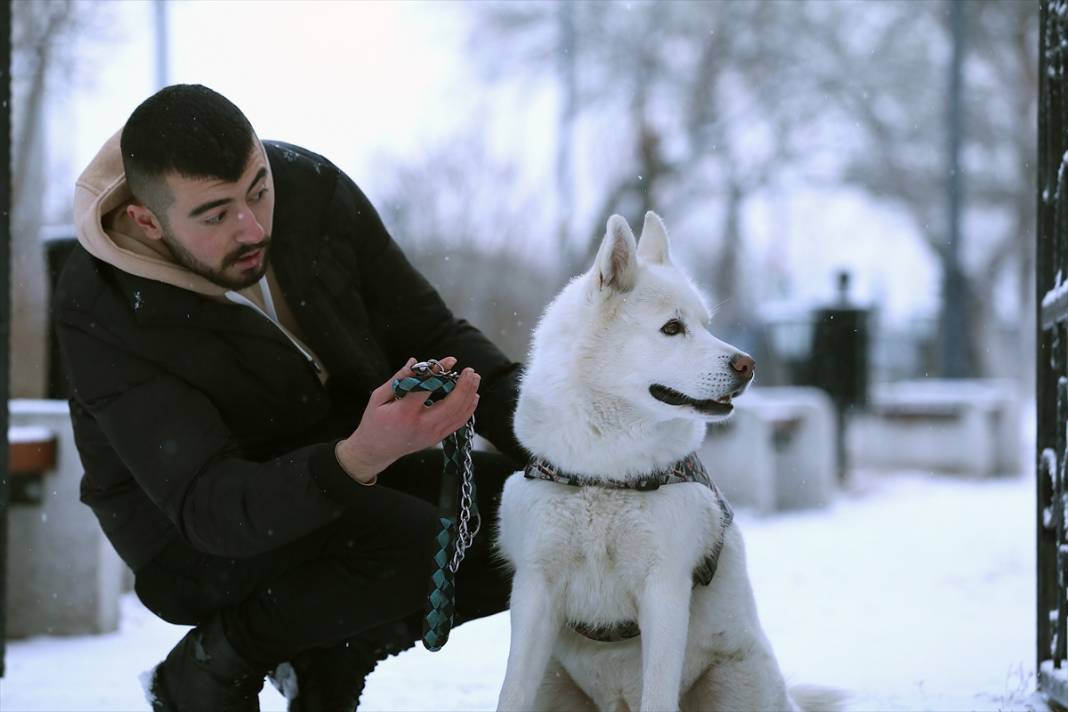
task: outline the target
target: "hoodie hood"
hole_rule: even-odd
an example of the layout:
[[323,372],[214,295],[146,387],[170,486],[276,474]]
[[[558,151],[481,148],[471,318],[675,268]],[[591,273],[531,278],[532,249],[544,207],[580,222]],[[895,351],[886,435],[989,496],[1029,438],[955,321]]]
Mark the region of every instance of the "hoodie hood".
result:
[[[175,260],[167,246],[160,241],[147,238],[126,213],[125,207],[134,200],[125,178],[120,146],[121,129],[107,141],[78,179],[75,186],[74,215],[77,238],[82,246],[95,257],[127,273],[165,283],[212,297],[223,297],[229,290],[190,270]],[[258,137],[254,137],[257,148],[263,154],[270,181],[270,163]]]

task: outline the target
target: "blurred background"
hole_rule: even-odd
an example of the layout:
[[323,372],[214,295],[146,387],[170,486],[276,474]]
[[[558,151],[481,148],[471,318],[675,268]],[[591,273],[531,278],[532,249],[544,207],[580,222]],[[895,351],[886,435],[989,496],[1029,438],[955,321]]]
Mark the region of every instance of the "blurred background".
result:
[[[817,550],[883,516],[863,508],[880,501],[894,512],[871,540],[882,546],[904,517],[928,522],[903,538],[902,567],[934,537],[1015,506],[991,560],[977,554],[977,570],[916,599],[946,598],[945,608],[931,607],[930,620],[953,618],[958,600],[1010,568],[1010,592],[992,608],[1005,622],[981,642],[966,642],[970,623],[937,635],[959,645],[942,653],[1010,650],[979,683],[965,654],[953,697],[893,697],[898,688],[916,692],[917,674],[882,660],[879,680],[857,677],[871,692],[868,708],[1012,706],[1033,686],[1035,249],[1039,4],[1012,0],[796,0],[777,2],[284,2],[14,0],[13,7],[12,398],[60,398],[46,311],[61,247],[70,236],[75,177],[141,101],[166,83],[204,83],[241,106],[261,137],[300,144],[333,160],[369,195],[396,240],[453,307],[521,361],[540,311],[569,278],[588,269],[610,213],[622,213],[636,229],[650,208],[665,219],[675,256],[714,304],[713,332],[757,357],[759,383],[728,424],[711,432],[703,456],[724,466],[723,485],[751,522],[755,576],[781,588],[772,538],[802,536],[781,521],[814,527]],[[873,586],[891,597],[910,587],[866,568],[871,551],[859,550],[836,569],[868,603]],[[793,597],[826,597],[812,570],[827,571],[822,560],[790,572]],[[796,636],[791,605],[772,599],[769,629]],[[870,615],[870,608],[849,605],[826,614],[843,632]],[[937,579],[958,554],[938,549],[920,573]],[[840,665],[814,668],[817,677],[837,678],[856,650],[844,644]],[[385,709],[402,706],[401,683],[378,699]],[[460,695],[445,705],[481,707],[487,698]],[[804,675],[809,657],[797,646],[791,669]],[[28,662],[57,653],[14,647]],[[962,538],[963,559],[983,547]],[[889,651],[908,658],[904,642]]]
[[[767,348],[769,325],[836,297],[836,272],[851,273],[851,298],[872,309],[872,376],[875,381],[936,375],[1010,377],[1027,392],[1033,379],[1033,301],[1038,6],[1029,2],[927,2],[414,3],[274,2],[15,2],[14,7],[14,157],[17,248],[14,394],[42,393],[40,341],[44,284],[39,240],[70,225],[74,178],[138,103],[166,82],[204,82],[242,106],[261,136],[302,144],[331,158],[370,195],[392,232],[452,303],[518,358],[524,356],[530,325],[567,278],[588,268],[608,215],[616,211],[638,224],[648,208],[664,217],[678,255],[717,307],[715,331],[746,349]],[[954,41],[962,44],[963,62],[954,65]],[[768,367],[760,379],[786,379]]]

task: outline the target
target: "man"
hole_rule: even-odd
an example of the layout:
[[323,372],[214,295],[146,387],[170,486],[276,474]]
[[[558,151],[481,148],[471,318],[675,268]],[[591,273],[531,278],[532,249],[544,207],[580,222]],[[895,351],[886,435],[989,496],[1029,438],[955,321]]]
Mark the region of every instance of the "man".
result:
[[[519,368],[472,326],[453,316],[430,285],[408,264],[365,197],[348,177],[323,157],[292,145],[260,141],[241,111],[221,95],[197,84],[164,88],[139,106],[78,180],[75,207],[79,244],[61,276],[53,313],[71,393],[70,404],[75,436],[85,470],[81,492],[116,549],[136,574],[136,592],[145,605],[167,621],[195,626],[146,679],[150,702],[159,710],[256,710],[264,676],[271,671],[290,699],[289,710],[352,711],[375,661],[411,645],[419,636],[431,559],[442,458],[433,447],[477,411],[478,431],[506,455],[475,453],[474,464],[482,518],[492,520],[504,477],[526,458],[511,429]],[[509,577],[490,557],[487,525],[456,575],[457,617],[460,622],[506,609]],[[435,357],[463,369],[453,393],[429,407],[419,398],[393,399],[390,382],[408,373],[415,358]]]

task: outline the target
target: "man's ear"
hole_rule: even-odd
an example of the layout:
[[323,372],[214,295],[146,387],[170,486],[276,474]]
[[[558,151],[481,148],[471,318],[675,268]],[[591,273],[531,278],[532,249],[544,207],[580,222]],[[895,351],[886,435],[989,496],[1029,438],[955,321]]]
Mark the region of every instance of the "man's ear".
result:
[[127,206],[126,211],[129,218],[142,230],[146,237],[156,240],[161,240],[163,236],[163,229],[160,222],[152,211],[143,205],[132,203]]

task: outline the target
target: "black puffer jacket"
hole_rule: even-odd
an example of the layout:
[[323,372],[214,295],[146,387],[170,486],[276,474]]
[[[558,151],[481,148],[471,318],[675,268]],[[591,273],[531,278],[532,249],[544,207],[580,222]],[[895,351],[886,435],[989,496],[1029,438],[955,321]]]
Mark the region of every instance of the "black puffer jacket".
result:
[[424,358],[454,355],[483,375],[477,419],[479,432],[508,455],[524,457],[511,429],[519,368],[470,324],[453,316],[430,285],[407,262],[364,195],[349,178],[323,157],[291,145],[266,143],[276,191],[271,259],[282,291],[312,349],[319,355],[331,376],[325,388],[306,359],[273,323],[246,306],[225,303],[184,289],[129,274],[76,249],[64,269],[54,301],[54,317],[71,393],[70,405],[76,440],[85,471],[80,491],[120,555],[136,571],[176,536],[205,552],[234,557],[254,555],[294,540],[329,522],[366,490],[342,472],[333,455],[333,442],[355,429],[370,393],[411,356]]

